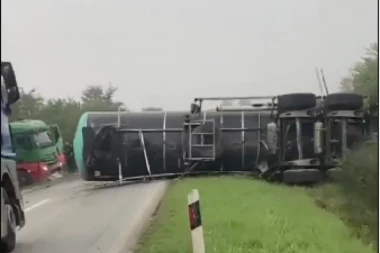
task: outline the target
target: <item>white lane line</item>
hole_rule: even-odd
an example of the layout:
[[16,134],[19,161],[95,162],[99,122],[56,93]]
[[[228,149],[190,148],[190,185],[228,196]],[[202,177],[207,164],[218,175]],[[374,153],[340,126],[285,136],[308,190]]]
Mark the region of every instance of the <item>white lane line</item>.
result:
[[46,200],[43,200],[25,209],[25,213],[26,212],[30,211],[37,207],[42,205],[52,200],[48,199],[44,199]]

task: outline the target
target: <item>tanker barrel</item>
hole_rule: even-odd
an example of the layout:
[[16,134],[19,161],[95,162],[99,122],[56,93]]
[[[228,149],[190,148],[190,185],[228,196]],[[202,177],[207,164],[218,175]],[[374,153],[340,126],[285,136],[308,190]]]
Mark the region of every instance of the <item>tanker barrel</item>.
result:
[[220,106],[216,108],[216,111],[221,112],[239,112],[246,111],[263,112],[272,111],[273,109],[272,107],[268,106],[267,106],[260,108],[255,107],[251,106],[246,106],[228,107],[224,107]]
[[232,100],[244,100],[261,99],[272,99],[276,97],[274,96],[249,96],[247,97],[203,97],[195,98],[194,101],[204,101],[208,100],[209,101]]
[[220,130],[223,132],[239,132],[243,131],[248,132],[253,132],[261,130],[263,128],[221,128]]
[[[198,117],[190,117],[190,123],[185,122],[188,111],[182,111],[155,113],[151,112],[147,113],[136,112],[120,113],[120,127],[117,129],[118,112],[110,113],[93,112],[84,114],[79,121],[75,141],[76,160],[82,176],[88,180],[97,180],[96,177],[91,179],[86,176],[92,175],[99,170],[102,176],[110,176],[111,180],[117,179],[119,173],[124,178],[130,178],[149,175],[147,165],[149,160],[151,176],[156,176],[173,173],[182,173],[186,170],[187,166],[183,159],[184,153],[189,152],[189,146],[202,144],[202,147],[194,147],[193,151],[199,152],[200,156],[193,154],[193,158],[199,157],[204,160],[212,155],[205,157],[205,151],[212,150],[211,146],[203,147],[205,145],[215,145],[215,160],[210,161],[198,170],[203,171],[223,171],[227,172],[234,171],[238,167],[243,171],[250,171],[255,164],[266,157],[257,153],[268,151],[259,149],[259,143],[266,134],[266,125],[272,118],[270,111],[261,113],[256,111],[252,112],[221,113],[214,111],[205,111]],[[89,166],[86,162],[90,155],[95,159],[99,159],[95,154],[88,154],[88,150],[94,147],[93,140],[95,136],[83,134],[82,127],[88,128],[96,134],[102,126],[112,126],[120,133],[122,160],[121,174],[114,160],[106,161],[108,166],[95,162]],[[203,144],[198,136],[193,143],[189,141],[189,132],[185,129],[186,125],[192,125],[195,132],[191,132],[192,137],[198,135],[196,129],[205,137]],[[216,121],[213,129],[206,129],[202,119]],[[147,159],[141,151],[141,136],[143,132]],[[214,138],[203,133],[214,132]],[[114,151],[110,149],[109,153],[115,156]],[[98,141],[108,141],[101,138],[97,138]],[[120,137],[115,135],[115,139]]]
[[142,132],[143,133],[156,133],[173,132],[181,132],[184,130],[181,128],[167,128],[165,129],[121,129],[117,130],[120,132],[129,133],[138,133]]

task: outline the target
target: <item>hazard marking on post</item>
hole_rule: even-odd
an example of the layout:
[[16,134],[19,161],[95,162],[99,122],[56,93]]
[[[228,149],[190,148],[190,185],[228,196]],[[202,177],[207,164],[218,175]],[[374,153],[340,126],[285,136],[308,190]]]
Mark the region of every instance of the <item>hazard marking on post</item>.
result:
[[192,243],[193,253],[205,253],[205,247],[203,229],[200,208],[200,202],[199,193],[197,189],[193,189],[188,195],[188,205],[189,217],[191,233]]

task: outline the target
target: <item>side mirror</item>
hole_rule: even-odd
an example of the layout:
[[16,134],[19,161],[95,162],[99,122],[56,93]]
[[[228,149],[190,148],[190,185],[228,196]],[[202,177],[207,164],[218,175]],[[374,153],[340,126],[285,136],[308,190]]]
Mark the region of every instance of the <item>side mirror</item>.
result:
[[1,62],[1,75],[7,92],[8,100],[7,98],[8,104],[9,105],[15,103],[20,97],[20,95],[16,79],[15,73],[13,69],[12,64],[9,62]]
[[58,142],[61,137],[60,131],[59,130],[58,125],[54,124],[56,125],[49,125],[49,131],[53,138],[53,140],[55,144],[58,143]]

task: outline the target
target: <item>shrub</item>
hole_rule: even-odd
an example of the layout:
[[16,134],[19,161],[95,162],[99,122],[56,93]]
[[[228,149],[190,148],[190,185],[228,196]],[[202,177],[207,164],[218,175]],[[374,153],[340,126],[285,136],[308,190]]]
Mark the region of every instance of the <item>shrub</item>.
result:
[[342,172],[337,179],[337,182],[333,184],[327,184],[320,187],[313,192],[316,199],[316,203],[321,207],[339,214],[342,219],[353,228],[352,230],[354,235],[373,245],[377,245],[378,235],[378,173],[379,169],[378,164],[378,148],[377,144],[366,144],[356,151],[349,155],[347,159],[343,162]]

